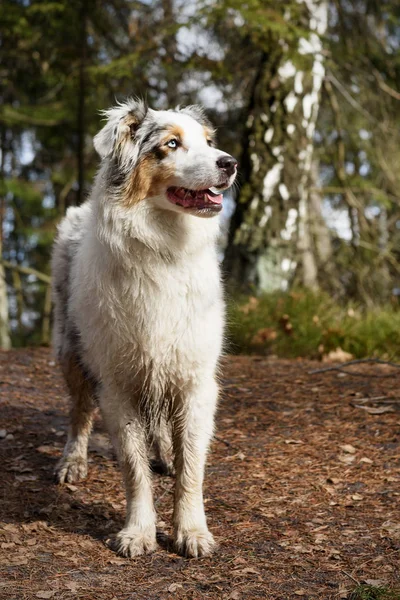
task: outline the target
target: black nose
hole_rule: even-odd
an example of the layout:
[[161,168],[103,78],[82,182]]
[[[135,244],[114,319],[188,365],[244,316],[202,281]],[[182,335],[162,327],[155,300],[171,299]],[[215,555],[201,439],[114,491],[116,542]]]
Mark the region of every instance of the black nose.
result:
[[232,175],[235,171],[238,163],[236,159],[229,155],[224,155],[217,160],[216,163],[219,168],[225,170],[228,175]]

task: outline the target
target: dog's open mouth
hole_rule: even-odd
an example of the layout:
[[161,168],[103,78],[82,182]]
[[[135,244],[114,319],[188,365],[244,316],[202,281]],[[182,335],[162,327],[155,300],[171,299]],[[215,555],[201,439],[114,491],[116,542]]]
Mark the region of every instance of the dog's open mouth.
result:
[[181,187],[170,187],[167,191],[167,195],[170,202],[184,208],[191,209],[202,210],[206,209],[215,212],[219,212],[222,208],[223,195],[215,188],[211,188],[203,190],[191,190]]

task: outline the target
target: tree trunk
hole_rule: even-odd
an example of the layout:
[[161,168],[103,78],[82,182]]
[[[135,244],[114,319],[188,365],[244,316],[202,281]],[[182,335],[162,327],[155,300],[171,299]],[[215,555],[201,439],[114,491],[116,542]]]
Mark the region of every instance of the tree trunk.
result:
[[[11,340],[9,332],[9,314],[7,289],[4,266],[0,262],[0,349],[7,350],[11,348]],[[1,127],[0,134],[1,160],[0,163],[0,258],[2,258],[3,248],[3,224],[5,212],[4,179],[4,169],[6,149],[5,130]]]
[[85,158],[84,154],[85,134],[85,105],[86,83],[86,68],[87,46],[87,4],[86,0],[81,0],[80,19],[80,25],[81,29],[80,34],[79,82],[78,93],[77,122],[77,160],[78,184],[76,198],[76,204],[80,205],[84,199],[85,175]]
[[168,85],[165,91],[169,109],[179,104],[180,94],[179,89],[179,85],[181,78],[181,73],[179,68],[177,68],[177,60],[176,56],[178,51],[176,36],[176,32],[177,26],[173,0],[162,0],[161,4],[163,12],[163,46],[165,50],[165,55],[163,58],[163,63],[165,71],[165,76],[168,82]]
[[325,33],[327,22],[327,4],[303,0],[303,20],[308,23],[310,34],[307,39],[299,38],[297,48],[290,50],[284,40],[270,40],[273,51],[262,56],[254,82],[248,109],[246,138],[241,159],[241,171],[244,182],[231,223],[225,262],[225,267],[231,280],[244,288],[253,286],[259,291],[287,288],[299,262],[306,273],[303,281],[315,288],[317,276],[315,256],[311,252],[308,216],[310,208],[309,185],[313,153],[313,139],[319,104],[319,94],[324,75],[321,36]]

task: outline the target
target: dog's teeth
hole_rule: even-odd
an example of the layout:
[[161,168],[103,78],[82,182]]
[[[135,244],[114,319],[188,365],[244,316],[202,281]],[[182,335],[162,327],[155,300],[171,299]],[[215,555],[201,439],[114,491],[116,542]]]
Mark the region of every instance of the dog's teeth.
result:
[[219,195],[221,192],[214,187],[210,187],[209,190],[212,193],[216,195]]

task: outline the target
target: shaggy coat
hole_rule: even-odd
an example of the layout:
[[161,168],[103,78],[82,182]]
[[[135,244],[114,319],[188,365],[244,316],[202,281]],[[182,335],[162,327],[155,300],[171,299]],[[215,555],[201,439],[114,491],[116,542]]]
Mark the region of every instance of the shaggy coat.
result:
[[85,477],[87,472],[87,448],[95,405],[98,401],[118,456],[125,482],[127,503],[125,527],[108,542],[122,556],[134,556],[153,551],[156,546],[156,517],[153,504],[149,455],[151,446],[166,470],[176,470],[176,483],[173,521],[175,546],[180,553],[193,557],[211,554],[215,542],[207,527],[202,495],[203,474],[208,446],[213,432],[217,396],[216,369],[223,339],[224,307],[216,249],[219,226],[217,215],[222,207],[221,191],[231,185],[236,175],[236,160],[213,147],[213,130],[199,107],[154,112],[139,101],[131,100],[106,112],[107,122],[93,142],[102,159],[90,196],[82,206],[69,209],[59,228],[53,254],[53,295],[55,306],[54,344],[72,400],[70,430],[63,456],[57,467],[58,482],[71,482]]

